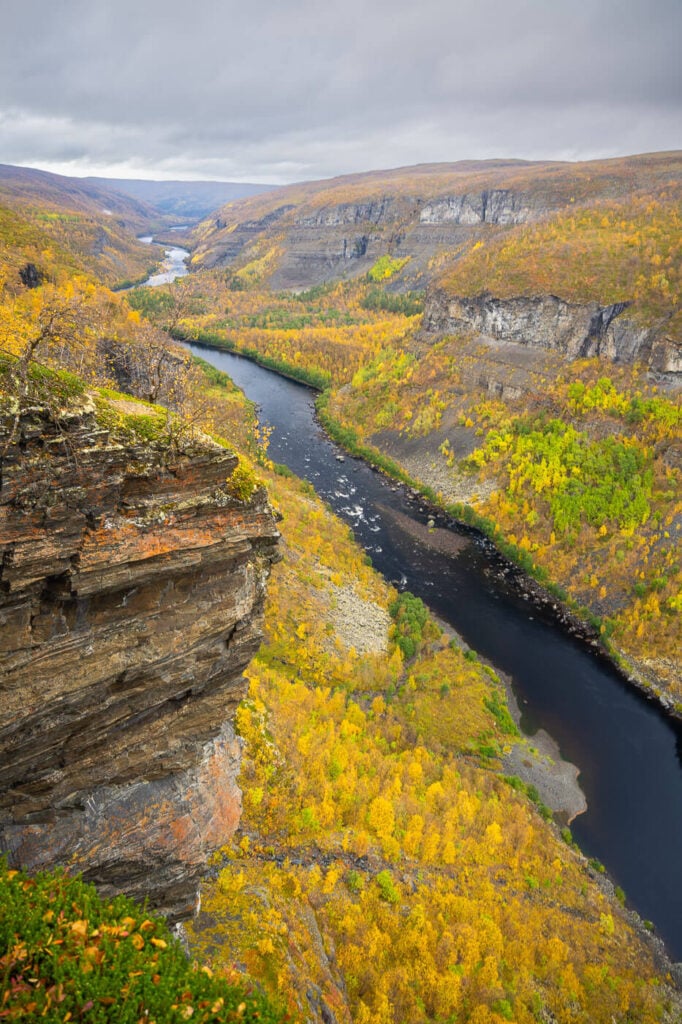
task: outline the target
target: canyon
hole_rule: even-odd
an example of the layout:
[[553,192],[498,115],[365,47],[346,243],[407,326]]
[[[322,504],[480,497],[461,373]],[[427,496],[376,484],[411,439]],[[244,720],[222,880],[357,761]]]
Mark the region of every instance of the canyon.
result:
[[[664,154],[578,166],[500,161],[407,169],[287,187],[228,204],[178,241],[192,249],[188,274],[178,283],[112,295],[68,276],[102,246],[73,218],[56,219],[65,250],[51,250],[39,216],[25,237],[21,202],[6,220],[4,415],[1,427],[0,762],[6,783],[0,801],[0,845],[14,866],[80,871],[106,897],[126,891],[180,924],[192,956],[215,969],[236,964],[314,1021],[350,1020],[368,992],[395,997],[369,938],[397,958],[410,1020],[442,983],[443,998],[527,1010],[541,997],[551,1019],[561,1019],[565,994],[546,964],[556,952],[576,974],[589,1019],[619,1019],[615,1003],[600,1017],[592,1009],[612,996],[591,966],[609,959],[643,1020],[651,999],[676,1007],[675,994],[635,988],[648,975],[679,977],[664,952],[679,956],[678,914],[670,893],[679,842],[667,810],[677,799],[660,781],[677,785],[676,723],[589,652],[603,643],[629,676],[674,715],[680,705],[674,653],[677,441],[674,399],[679,379],[679,318],[675,309],[678,157]],[[317,432],[308,401],[285,396],[279,439],[201,349],[191,372],[163,330],[240,351],[297,378],[330,385],[318,402],[321,420],[347,448],[314,460],[307,444]],[[538,716],[581,772],[588,811],[560,830],[526,772],[535,754],[508,714],[502,675],[520,681],[519,722]],[[553,458],[550,498],[580,525],[570,533],[550,520],[556,509],[529,490],[517,502],[487,442],[513,447],[520,438]],[[75,296],[94,310],[74,344],[45,343],[29,401],[15,402],[16,360],[55,302],[70,310]],[[445,975],[439,951],[398,953],[408,921],[440,938],[443,898],[457,898],[447,940],[472,954]],[[160,345],[169,411],[107,389],[112,385],[150,398],[147,363],[126,375],[112,353],[141,360],[150,339]],[[406,495],[382,477],[377,508],[367,506],[361,482],[376,475],[348,456],[356,450],[411,484]],[[265,580],[278,554],[278,519],[250,464],[213,434],[250,453],[282,517],[284,563],[272,580],[264,619]],[[583,508],[582,472],[590,496],[597,469],[623,507]],[[464,621],[461,638],[444,633],[404,588],[421,595],[438,616],[452,606]],[[506,663],[513,644],[502,628],[501,594],[510,597],[522,668]],[[583,679],[597,693],[594,738],[581,720]],[[531,955],[521,986],[510,976],[520,930]],[[455,539],[451,560],[473,571],[458,582],[434,541]],[[565,439],[580,485],[561,491]],[[269,379],[254,399],[264,415],[283,382]],[[367,607],[381,624],[382,644],[366,650]],[[555,615],[588,639],[587,648],[555,632]],[[645,872],[631,849],[633,831],[650,843]],[[653,782],[630,756],[632,736],[642,745]],[[232,359],[227,372],[251,379],[254,364]],[[613,843],[594,842],[606,807]],[[62,392],[50,402],[35,397],[48,379]],[[313,496],[320,485],[346,526]],[[449,533],[453,517],[465,519],[464,540]],[[393,591],[370,570],[370,557],[385,571]],[[415,515],[415,528],[400,541],[401,523]],[[357,989],[358,968],[377,970]],[[353,545],[349,524],[367,550],[368,559]],[[612,754],[624,734],[624,762]],[[608,692],[589,681],[609,676]],[[550,698],[547,673],[560,683]],[[490,920],[499,934],[487,948]],[[405,499],[404,519],[390,512]]]

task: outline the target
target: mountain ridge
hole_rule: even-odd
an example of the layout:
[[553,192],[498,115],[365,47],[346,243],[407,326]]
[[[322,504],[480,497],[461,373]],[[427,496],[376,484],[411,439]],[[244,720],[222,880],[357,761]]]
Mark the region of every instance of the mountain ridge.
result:
[[261,282],[275,289],[304,289],[334,280],[356,277],[368,272],[376,260],[387,254],[406,263],[391,281],[391,291],[424,288],[438,272],[438,260],[455,260],[479,241],[492,237],[488,228],[507,228],[540,221],[565,210],[628,200],[665,197],[667,189],[677,190],[682,179],[682,153],[674,152],[578,163],[492,161],[455,164],[428,164],[285,186],[269,193],[229,203],[195,228],[192,268],[232,267],[237,271],[267,258],[267,270],[261,274]]

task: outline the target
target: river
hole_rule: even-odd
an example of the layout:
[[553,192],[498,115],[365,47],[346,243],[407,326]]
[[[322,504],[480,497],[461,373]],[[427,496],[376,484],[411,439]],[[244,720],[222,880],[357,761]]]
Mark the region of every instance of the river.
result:
[[[146,287],[155,287],[169,283],[178,278],[188,275],[186,261],[190,255],[189,250],[176,246],[167,248],[159,272],[151,276],[142,285]],[[153,235],[139,236],[138,241],[148,244],[153,243]]]
[[[487,542],[465,531],[453,554],[446,554],[422,543],[406,525],[404,516],[426,528],[430,514],[414,496],[359,460],[346,455],[325,436],[314,416],[314,394],[310,389],[230,353],[191,344],[192,352],[227,373],[259,407],[260,422],[273,428],[268,455],[312,483],[320,496],[348,523],[380,572],[390,581],[415,593],[472,646],[509,677],[522,712],[521,727],[528,737],[543,728],[555,739],[564,758],[580,767],[580,783],[589,807],[571,823],[573,836],[587,855],[601,861],[642,918],[651,920],[673,959],[682,960],[682,727],[622,679],[611,664],[559,625],[550,608],[537,608],[512,584],[503,562]],[[444,518],[436,517],[436,526],[453,529]]]

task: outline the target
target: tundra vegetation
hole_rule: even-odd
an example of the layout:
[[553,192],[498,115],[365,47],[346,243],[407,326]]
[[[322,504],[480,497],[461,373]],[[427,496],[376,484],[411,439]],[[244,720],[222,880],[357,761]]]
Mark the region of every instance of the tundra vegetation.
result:
[[[178,323],[184,335],[238,351],[324,390],[319,413],[336,438],[390,472],[421,487],[428,496],[485,530],[502,550],[579,611],[626,670],[682,709],[682,678],[678,659],[682,594],[680,391],[652,377],[644,366],[596,358],[568,360],[539,350],[519,386],[517,371],[469,333],[442,337],[421,333],[423,300],[399,281],[411,266],[388,252],[374,263],[366,276],[319,286],[297,294],[271,292],[266,278],[237,293],[228,287],[246,253],[228,267],[193,275],[192,287],[205,306]],[[626,316],[638,327],[656,329],[679,346],[682,337],[679,308],[682,232],[679,190],[673,166],[649,186],[619,178],[619,161],[602,165],[613,179],[586,176],[577,168],[572,182],[558,174],[551,188],[563,205],[532,222],[509,226],[490,225],[485,233],[470,233],[456,251],[438,253],[432,260],[430,287],[444,297],[489,294],[503,298],[555,295],[570,303],[629,303]],[[348,181],[346,193],[293,190],[292,197],[308,215],[333,200],[369,202],[371,182]],[[276,202],[271,195],[248,200],[250,213]],[[517,171],[530,202],[535,194],[526,171]],[[398,191],[416,187],[416,181],[400,178]]]
[[[390,252],[372,276],[290,294],[264,288],[278,248],[267,246],[241,267],[202,271],[181,286],[113,295],[102,270],[84,265],[81,221],[65,209],[59,228],[14,207],[0,210],[0,391],[6,417],[38,398],[59,412],[71,403],[92,399],[104,425],[163,448],[178,430],[208,432],[245,455],[235,486],[253,487],[253,461],[282,517],[284,560],[273,574],[266,612],[266,642],[248,670],[249,696],[236,715],[243,742],[243,822],[233,844],[216,854],[198,918],[187,927],[192,959],[206,968],[181,974],[181,956],[159,923],[120,900],[98,905],[91,891],[56,874],[33,880],[2,870],[2,1017],[22,1020],[47,1008],[46,1019],[106,1019],[110,982],[123,971],[131,1008],[158,1019],[269,1020],[276,1016],[245,975],[283,1002],[291,1017],[384,1024],[402,1021],[662,1023],[680,1011],[651,945],[618,899],[520,779],[503,777],[499,755],[519,739],[496,673],[442,632],[418,600],[391,590],[373,570],[345,528],[302,482],[271,463],[252,408],[223,374],[189,360],[164,332],[222,344],[326,389],[324,413],[347,441],[371,449],[383,432],[407,441],[435,437],[443,502],[450,503],[449,482],[465,481],[469,505],[509,549],[601,618],[604,634],[632,659],[670,661],[680,615],[678,405],[648,382],[643,369],[577,362],[511,401],[468,387],[467,373],[478,357],[470,338],[420,341],[421,296],[392,290],[404,268]],[[368,614],[370,645],[360,652],[349,642],[340,593],[352,594],[355,624]],[[604,215],[579,237],[630,229]],[[652,306],[652,274],[642,271],[643,316]],[[674,282],[673,249],[662,251],[659,272]],[[657,254],[646,240],[631,251],[649,267]],[[519,261],[534,238],[518,234]]]
[[0,863],[0,965],[3,974],[2,1019],[13,1021],[64,1021],[84,1019],[94,1022],[118,1021],[122,1024],[136,1024],[140,1019],[163,1021],[191,1020],[207,1024],[231,1021],[272,1023],[282,1018],[281,1008],[241,976],[215,976],[210,968],[189,961],[177,938],[171,934],[166,922],[122,895],[108,901],[100,898],[93,886],[59,872],[44,872],[33,878]]

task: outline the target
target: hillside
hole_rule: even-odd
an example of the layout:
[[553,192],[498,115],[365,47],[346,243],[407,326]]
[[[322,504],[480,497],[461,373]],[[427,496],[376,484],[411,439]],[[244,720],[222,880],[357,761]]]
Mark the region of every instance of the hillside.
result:
[[[214,861],[212,877],[204,883],[200,914],[186,926],[192,952],[218,969],[239,961],[272,992],[285,998],[294,1019],[381,1024],[451,1020],[481,1024],[556,1022],[673,1021],[679,1008],[657,984],[641,984],[659,969],[635,923],[594,868],[571,846],[568,828],[560,833],[533,788],[500,774],[499,753],[520,742],[495,672],[429,619],[421,602],[391,590],[367,565],[361,550],[309,488],[276,469],[265,475],[270,493],[283,514],[284,560],[274,571],[266,608],[266,643],[248,669],[249,697],[238,713],[238,729],[246,744],[242,772],[244,811],[240,832]],[[529,743],[520,743],[521,758],[529,764],[536,758]]]
[[131,195],[122,195],[118,190],[90,180],[64,176],[36,169],[1,164],[0,169],[0,188],[3,194],[25,208],[36,206],[62,206],[93,215],[104,213],[116,219],[131,231],[142,230],[156,214],[150,205]]
[[365,274],[378,258],[387,255],[407,262],[395,276],[394,288],[423,288],[434,275],[441,260],[451,260],[474,244],[521,224],[534,223],[559,210],[621,201],[625,197],[658,199],[669,186],[679,187],[682,165],[679,154],[670,153],[577,164],[512,161],[491,161],[428,165],[358,175],[285,187],[265,195],[229,204],[197,228],[194,267],[263,265],[262,280],[274,288],[305,288],[326,281]]
[[[36,240],[40,239],[41,253],[36,265],[50,274],[49,265],[67,258],[84,273],[97,276],[106,284],[114,287],[145,278],[154,264],[156,253],[137,240],[136,235],[144,234],[161,219],[155,210],[140,201],[111,190],[85,184],[80,180],[27,168],[0,165],[0,210],[6,218],[10,212],[33,230]],[[0,234],[0,244],[17,249],[7,224]]]

